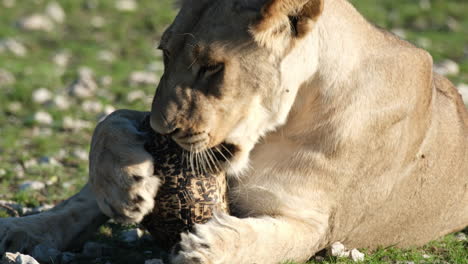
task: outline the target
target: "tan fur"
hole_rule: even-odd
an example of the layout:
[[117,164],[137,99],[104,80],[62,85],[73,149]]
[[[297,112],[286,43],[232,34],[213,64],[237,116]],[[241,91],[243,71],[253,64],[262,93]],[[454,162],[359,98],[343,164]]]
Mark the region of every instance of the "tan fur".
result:
[[[410,246],[424,244],[443,235],[466,227],[468,223],[468,148],[467,143],[468,115],[460,96],[450,82],[432,71],[432,58],[428,53],[371,25],[345,0],[273,0],[269,1],[225,0],[185,0],[179,15],[163,37],[162,48],[170,52],[164,76],[156,93],[152,111],[152,127],[160,133],[171,133],[176,141],[185,148],[200,151],[224,142],[236,145],[238,150],[232,160],[225,165],[230,174],[230,196],[235,216],[219,215],[193,232],[182,237],[181,250],[173,255],[174,263],[279,263],[290,260],[305,261],[319,250],[339,240],[349,247]],[[95,171],[95,181],[114,175],[117,179],[97,189],[97,197],[114,192],[123,201],[145,189],[131,183],[131,175],[116,173],[112,168],[127,170],[129,166],[140,172],[146,168],[148,160],[142,159],[131,164],[119,162],[130,158],[122,150],[129,148],[133,156],[138,151],[143,158],[146,154],[141,147],[128,147],[138,133],[127,128],[134,126],[124,110],[99,126],[93,142],[104,142],[92,148],[91,171]],[[198,77],[200,70],[212,62],[225,64],[222,74]],[[138,214],[128,214],[118,200],[113,200],[114,209],[128,219],[139,219]],[[299,16],[296,30],[292,30],[289,20],[290,16]],[[112,142],[101,140],[106,135],[118,135]],[[146,208],[145,203],[134,202],[132,208]],[[144,113],[131,112],[132,119],[139,119]],[[108,158],[106,148],[118,156],[114,159]],[[97,165],[111,168],[100,171],[92,167]],[[10,224],[0,221],[0,228]],[[130,185],[119,184],[127,179]]]

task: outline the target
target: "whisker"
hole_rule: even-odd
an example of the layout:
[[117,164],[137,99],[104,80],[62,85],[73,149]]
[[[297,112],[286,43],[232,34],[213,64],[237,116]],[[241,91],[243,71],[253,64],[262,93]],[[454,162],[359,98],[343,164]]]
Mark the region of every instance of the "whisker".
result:
[[217,149],[219,148],[217,146],[216,149],[221,155],[231,168],[232,169],[233,167],[229,159],[223,154],[221,150]]
[[191,144],[190,153],[190,166],[193,174],[195,175],[195,171],[193,161],[193,150],[192,152],[193,147]]
[[208,154],[210,155],[208,155],[211,161],[215,167],[217,172],[218,170],[219,172],[219,168],[218,165],[220,165],[219,162],[216,157],[212,149],[209,149],[209,153]]
[[204,154],[204,158],[210,170],[210,172],[213,172],[213,168],[212,167],[209,159],[207,158],[210,157],[209,151],[211,150],[209,149],[208,149],[203,152]]

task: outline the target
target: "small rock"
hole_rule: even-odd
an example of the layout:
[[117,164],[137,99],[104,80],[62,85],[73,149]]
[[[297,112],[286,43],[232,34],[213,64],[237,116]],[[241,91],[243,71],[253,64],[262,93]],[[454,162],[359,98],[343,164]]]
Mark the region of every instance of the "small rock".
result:
[[11,85],[15,83],[16,81],[16,80],[13,74],[6,70],[2,69],[0,69],[0,87],[3,86]]
[[75,96],[79,98],[87,98],[93,96],[95,92],[97,89],[97,85],[92,76],[92,74],[84,70],[80,72],[80,76],[75,82],[70,85],[69,89],[68,89],[71,96]]
[[400,28],[395,28],[391,30],[392,32],[393,33],[399,37],[403,39],[406,39],[407,35],[405,30]]
[[39,166],[38,165],[38,163],[36,159],[29,159],[31,160],[24,161],[23,164],[25,168],[25,169],[29,169],[35,167]]
[[73,117],[66,116],[63,120],[62,127],[66,130],[78,131],[79,130],[90,128],[92,127],[92,124],[90,122],[82,120],[71,118]]
[[113,81],[112,77],[107,75],[105,76],[104,76],[100,79],[100,83],[102,86],[106,86],[107,87],[111,85]]
[[19,102],[13,102],[9,103],[7,107],[8,111],[9,111],[14,114],[17,114],[23,107],[21,103]]
[[99,16],[93,16],[90,21],[91,25],[96,28],[101,28],[105,25],[105,21],[103,17]]
[[22,191],[39,190],[41,190],[45,188],[45,183],[38,181],[26,181],[19,185],[19,190]]
[[451,60],[445,60],[440,63],[436,64],[434,67],[434,71],[444,76],[451,76],[459,74],[460,70],[460,69],[459,65],[455,62]]
[[74,259],[75,261],[76,255],[76,254],[69,252],[64,252],[63,254],[62,252],[61,259],[60,263],[62,264],[66,264],[71,263]]
[[96,258],[110,255],[113,249],[106,245],[94,242],[88,242],[84,245],[83,249],[82,254],[87,257],[94,257]]
[[66,14],[62,7],[56,2],[50,2],[46,7],[45,13],[53,20],[58,23],[63,23],[65,19]]
[[115,54],[110,51],[106,50],[103,50],[99,52],[98,51],[97,58],[100,60],[104,62],[110,63],[114,62],[116,58]]
[[350,255],[351,259],[355,262],[359,262],[364,261],[364,259],[365,255],[356,249],[352,249],[350,253]]
[[25,173],[24,168],[20,165],[18,164],[13,167],[13,173],[15,174],[16,178],[17,178],[21,179],[25,177]]
[[120,237],[123,242],[129,243],[133,243],[137,241],[143,236],[144,232],[140,229],[136,228],[137,229],[132,229],[124,231],[120,234]]
[[40,244],[36,246],[35,246],[32,252],[32,256],[37,260],[40,262],[50,263],[50,262],[54,263],[58,262],[61,256],[61,252],[58,250],[54,248],[52,248],[44,244]]
[[88,160],[89,156],[88,152],[86,150],[82,149],[81,149],[77,148],[79,149],[74,149],[72,153],[73,156],[83,161],[84,161]]
[[115,8],[120,11],[131,12],[131,11],[135,11],[137,8],[137,2],[134,0],[117,0],[115,4]]
[[66,51],[62,51],[54,55],[52,59],[55,64],[61,67],[63,67],[67,66],[71,58],[71,54],[70,53]]
[[24,18],[19,21],[19,25],[21,29],[29,31],[44,31],[49,32],[53,30],[54,29],[54,25],[51,19],[48,17],[44,15],[40,14],[35,14]]
[[32,98],[34,102],[39,104],[43,104],[51,100],[52,98],[52,94],[48,89],[44,88],[40,88],[36,90],[35,90],[32,95]]
[[100,122],[104,120],[105,118],[116,110],[113,106],[107,105],[106,107],[105,105],[104,111],[98,115],[98,122]]
[[18,253],[12,253],[8,252],[4,254],[2,260],[2,264],[4,263],[9,264],[39,264],[34,258],[28,255],[24,255],[17,252]]
[[5,40],[0,40],[0,52],[4,51],[5,50],[10,52],[17,56],[22,57],[26,55],[27,51],[26,47],[21,43],[13,39],[3,39]]
[[58,109],[62,110],[65,110],[69,108],[70,106],[70,98],[67,97],[62,95],[58,95],[53,98],[53,103]]
[[160,259],[149,259],[151,260],[146,260],[144,264],[164,264],[164,262]]
[[460,23],[454,18],[452,17],[448,17],[447,20],[447,25],[451,31],[458,32],[461,27]]
[[7,173],[5,169],[0,168],[0,177],[6,175],[6,173]]
[[432,5],[431,4],[430,0],[420,0],[419,3],[420,8],[423,10],[430,10]]
[[132,91],[127,94],[127,101],[131,103],[136,101],[139,100],[146,98],[147,96],[145,92],[141,90],[134,90],[136,91]]
[[48,113],[43,111],[38,111],[40,112],[36,112],[34,116],[34,120],[38,123],[44,125],[48,125],[52,124],[53,120],[52,116]]
[[11,8],[15,5],[16,1],[17,0],[3,0],[2,3],[5,8]]
[[132,73],[131,74],[129,80],[130,85],[134,86],[141,85],[157,85],[159,81],[156,75],[152,72],[137,71]]
[[431,256],[427,254],[423,254],[422,256],[424,259],[428,259],[432,257]]
[[467,239],[468,239],[466,234],[464,233],[458,233],[455,237],[456,240],[460,242],[467,241]]
[[52,157],[43,156],[38,159],[38,164],[42,166],[60,166],[62,165],[59,161]]
[[329,251],[329,255],[336,257],[347,257],[349,254],[349,252],[346,252],[345,247],[343,244],[339,242],[336,242],[332,244],[328,250]]
[[102,111],[103,109],[103,104],[98,101],[84,101],[82,104],[82,109],[87,112],[98,113]]

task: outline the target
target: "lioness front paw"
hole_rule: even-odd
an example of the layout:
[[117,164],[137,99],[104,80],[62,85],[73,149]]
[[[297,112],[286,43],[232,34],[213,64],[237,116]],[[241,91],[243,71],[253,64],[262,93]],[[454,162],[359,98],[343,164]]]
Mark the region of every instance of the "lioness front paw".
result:
[[192,233],[186,233],[181,235],[181,241],[178,246],[178,252],[173,252],[172,261],[175,264],[206,264],[237,263],[235,249],[240,249],[238,245],[240,241],[239,237],[239,233],[235,224],[242,224],[237,218],[226,215],[218,215],[207,223],[195,226],[195,231]]
[[160,182],[159,178],[153,175],[154,169],[152,156],[145,150],[144,145],[148,138],[147,134],[139,129],[147,113],[127,110],[119,110],[112,114],[99,124],[94,133],[91,146],[90,159],[90,184],[99,206],[103,213],[119,222],[126,223],[138,223],[154,208],[154,201]]
[[0,254],[4,254],[6,252],[20,252],[27,253],[31,252],[36,245],[43,243],[53,247],[52,243],[49,239],[47,233],[44,229],[34,222],[34,215],[29,217],[21,218],[0,218]]

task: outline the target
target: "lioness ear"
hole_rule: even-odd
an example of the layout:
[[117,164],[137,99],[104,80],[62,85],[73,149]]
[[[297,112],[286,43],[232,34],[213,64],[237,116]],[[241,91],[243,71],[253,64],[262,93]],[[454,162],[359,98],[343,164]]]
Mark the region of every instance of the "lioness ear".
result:
[[261,18],[256,24],[252,26],[250,30],[256,40],[263,44],[267,45],[276,41],[284,42],[289,41],[293,38],[300,38],[304,36],[312,30],[313,26],[323,11],[324,4],[324,0],[268,0],[263,6],[261,10]]

